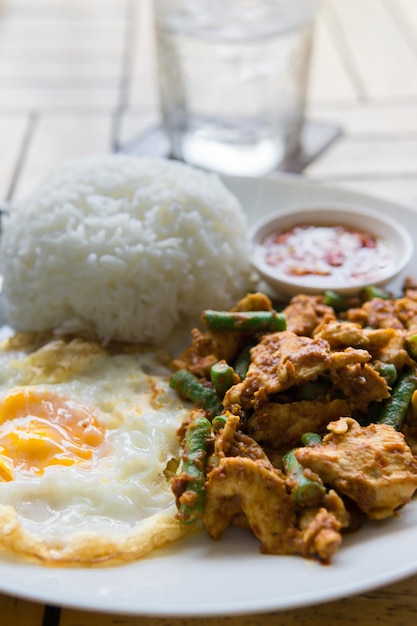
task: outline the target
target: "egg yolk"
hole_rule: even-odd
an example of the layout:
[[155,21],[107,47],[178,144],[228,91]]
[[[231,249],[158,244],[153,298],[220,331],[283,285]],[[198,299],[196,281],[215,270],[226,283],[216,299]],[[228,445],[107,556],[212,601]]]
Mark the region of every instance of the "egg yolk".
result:
[[72,399],[59,396],[47,391],[34,388],[25,388],[11,393],[0,402],[0,480],[13,480],[16,471],[28,471],[41,475],[45,468],[52,465],[62,465],[66,466],[88,461],[92,458],[94,450],[104,442],[105,432],[97,423],[95,415],[86,407]]

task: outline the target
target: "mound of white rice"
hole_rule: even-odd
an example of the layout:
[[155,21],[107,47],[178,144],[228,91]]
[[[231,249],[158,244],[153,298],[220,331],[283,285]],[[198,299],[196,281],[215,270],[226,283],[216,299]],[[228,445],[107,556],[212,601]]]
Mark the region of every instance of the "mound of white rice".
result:
[[231,306],[247,290],[250,270],[245,216],[237,199],[216,175],[207,174],[183,164],[161,159],[142,159],[131,156],[107,155],[73,160],[65,163],[26,200],[14,206],[3,220],[0,252],[3,276],[4,308],[9,324],[17,330],[41,330],[54,329],[56,333],[80,332],[107,342],[112,339],[133,342],[161,343],[179,323],[187,319],[196,319],[204,308],[222,308]]

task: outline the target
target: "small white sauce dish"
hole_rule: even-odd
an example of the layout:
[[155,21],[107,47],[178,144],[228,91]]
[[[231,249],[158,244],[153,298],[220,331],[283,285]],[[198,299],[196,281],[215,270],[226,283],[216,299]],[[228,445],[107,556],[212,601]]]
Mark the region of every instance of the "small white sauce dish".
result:
[[[249,233],[253,266],[261,278],[278,294],[288,297],[301,293],[313,295],[330,290],[346,296],[357,295],[366,285],[385,286],[401,274],[406,268],[412,257],[414,249],[413,241],[406,229],[392,218],[382,213],[356,206],[330,204],[326,206],[309,205],[289,207],[259,220],[251,226]],[[348,278],[339,271],[325,275],[315,271],[306,272],[297,270],[294,275],[276,265],[270,252],[268,261],[266,251],[269,245],[264,242],[272,234],[277,232],[292,233],[307,230],[307,226],[314,227],[309,229],[317,237],[306,241],[298,240],[298,254],[305,247],[314,253],[314,246],[319,234],[324,247],[328,244],[335,227],[339,227],[336,232],[355,233],[359,240],[359,232],[368,236],[385,250],[385,259],[375,259],[377,265],[372,265],[371,256],[363,264],[361,259],[362,250],[348,254],[343,244],[349,241],[340,238],[340,247],[337,239],[333,240],[334,255],[339,250],[341,257],[345,256],[346,263],[356,263],[357,269],[348,274],[347,265],[344,270]],[[294,249],[289,242],[279,253],[284,260],[291,257]],[[380,263],[380,267],[366,275],[356,276],[367,263],[374,268]],[[362,253],[367,254],[369,250]]]

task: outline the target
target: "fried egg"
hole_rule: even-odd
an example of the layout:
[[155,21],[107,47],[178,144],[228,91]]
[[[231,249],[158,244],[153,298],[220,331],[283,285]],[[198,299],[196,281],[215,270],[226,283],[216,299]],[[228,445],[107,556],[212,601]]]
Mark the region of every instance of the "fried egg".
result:
[[46,563],[95,563],[113,560],[129,560],[142,557],[154,548],[181,537],[185,531],[175,518],[176,506],[169,482],[169,473],[178,464],[180,452],[176,432],[189,408],[169,386],[169,360],[163,352],[149,348],[104,348],[95,343],[80,339],[40,341],[28,335],[17,335],[3,342],[0,352],[0,548]]

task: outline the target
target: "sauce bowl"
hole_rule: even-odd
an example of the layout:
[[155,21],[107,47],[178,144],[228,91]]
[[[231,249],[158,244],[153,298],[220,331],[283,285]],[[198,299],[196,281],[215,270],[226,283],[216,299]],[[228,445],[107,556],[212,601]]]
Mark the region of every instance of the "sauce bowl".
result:
[[316,294],[329,290],[348,296],[355,295],[366,286],[385,286],[402,272],[410,262],[414,247],[413,241],[406,229],[392,218],[382,213],[356,206],[330,204],[326,206],[309,205],[289,207],[255,222],[249,231],[253,267],[264,281],[276,292],[286,297],[299,293]]

